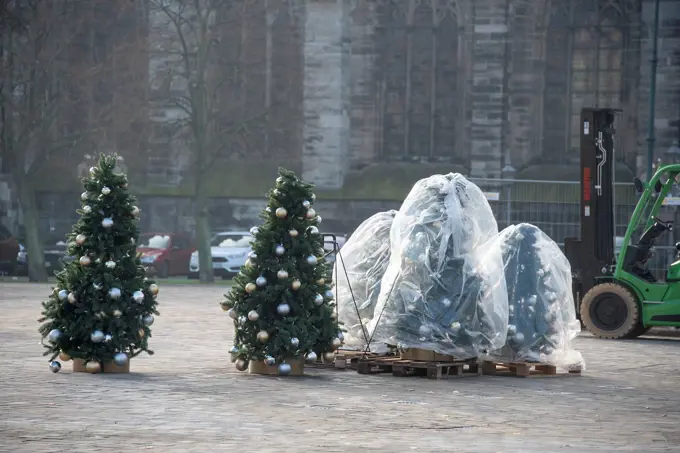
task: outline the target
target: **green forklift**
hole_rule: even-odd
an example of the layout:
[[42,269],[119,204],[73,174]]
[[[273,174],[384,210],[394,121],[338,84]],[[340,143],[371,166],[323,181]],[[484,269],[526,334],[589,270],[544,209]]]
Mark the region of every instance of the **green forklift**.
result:
[[[680,259],[676,259],[667,269],[664,278],[653,274],[648,267],[654,248],[673,228],[672,221],[660,218],[660,212],[666,198],[672,191],[674,184],[680,184],[680,164],[661,166],[647,183],[635,177],[634,185],[639,197],[618,253],[614,253],[614,166],[613,145],[615,109],[585,109],[581,113],[581,238],[565,238],[565,253],[572,266],[574,299],[580,319],[585,328],[597,337],[611,339],[636,338],[655,326],[680,327]],[[680,253],[680,242],[674,247]]]

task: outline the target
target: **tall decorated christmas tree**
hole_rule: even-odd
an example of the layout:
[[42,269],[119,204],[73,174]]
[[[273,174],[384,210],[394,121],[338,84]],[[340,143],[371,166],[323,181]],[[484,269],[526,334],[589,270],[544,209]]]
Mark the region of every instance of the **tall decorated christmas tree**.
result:
[[75,258],[56,275],[57,285],[47,301],[43,302],[43,317],[39,320],[42,324],[39,330],[47,350],[44,355],[50,355],[50,368],[54,373],[61,369],[61,362],[54,360],[58,356],[63,361],[73,360],[74,371],[101,372],[125,372],[129,370],[129,359],[145,351],[152,354],[147,344],[157,305],[158,285],[145,278],[145,269],[140,263],[136,251],[138,232],[136,223],[141,211],[134,204],[135,200],[128,192],[127,177],[116,170],[116,156],[101,156],[97,167],[90,168],[90,176],[83,179],[84,191],[81,196],[82,206],[79,212],[81,216],[69,235],[68,254]]
[[252,251],[248,260],[234,280],[235,284],[221,304],[235,322],[235,339],[231,354],[237,370],[244,371],[250,366],[250,372],[269,374],[300,374],[305,360],[315,361],[320,354],[325,361],[333,361],[336,349],[342,344],[343,336],[338,325],[329,278],[331,270],[324,257],[323,238],[318,229],[321,219],[312,206],[315,201],[313,186],[298,179],[292,172],[280,169],[276,187],[268,192],[268,204],[262,214],[264,222],[261,226],[252,228]]

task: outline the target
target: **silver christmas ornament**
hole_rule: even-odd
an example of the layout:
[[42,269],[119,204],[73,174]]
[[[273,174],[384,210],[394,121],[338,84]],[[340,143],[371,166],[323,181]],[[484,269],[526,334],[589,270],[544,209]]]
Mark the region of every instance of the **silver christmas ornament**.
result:
[[88,198],[88,193],[86,192],[82,192],[81,195],[81,199],[82,201],[86,201]]
[[309,219],[311,219],[315,218],[316,214],[316,212],[313,208],[309,208],[306,213],[306,217]]
[[324,301],[324,299],[322,295],[321,294],[317,294],[314,299],[314,303],[318,306],[322,305]]
[[76,244],[80,246],[82,246],[85,242],[87,238],[84,234],[78,234],[75,239]]
[[309,209],[311,205],[311,204],[308,200],[304,200],[302,203],[302,206],[307,209]]
[[58,329],[52,329],[49,333],[47,337],[48,341],[52,343],[57,343],[60,338],[62,334],[62,332]]
[[237,359],[235,362],[235,368],[239,371],[245,371],[248,367],[248,362],[242,359]]
[[423,325],[422,324],[419,328],[419,334],[422,336],[427,336],[431,333],[432,329],[429,326]]
[[517,330],[515,325],[510,324],[508,327],[507,333],[511,336],[516,334]]
[[453,334],[457,334],[460,331],[461,327],[461,323],[457,321],[451,322],[450,329]]
[[56,361],[51,361],[49,364],[50,371],[51,371],[54,373],[56,373],[60,371],[61,370],[61,366],[60,362]]
[[277,272],[277,278],[283,280],[283,279],[287,279],[289,275],[287,271],[282,269]]
[[524,334],[520,332],[519,332],[515,334],[513,338],[516,343],[520,344],[524,342]]
[[105,338],[105,334],[101,331],[100,330],[96,330],[91,333],[90,337],[91,341],[95,343],[99,343],[103,342]]
[[231,318],[235,320],[238,318],[238,314],[236,310],[234,308],[230,308],[227,312],[227,315]]
[[344,336],[343,332],[339,332],[337,336],[338,339],[342,342],[344,342]]
[[297,348],[299,345],[299,339],[295,337],[292,337],[290,341],[291,345],[293,348]]
[[104,341],[107,343],[110,343],[112,340],[112,335],[108,334],[106,334],[105,337]]
[[139,290],[138,290],[134,292],[132,296],[133,300],[138,303],[142,303],[143,302],[145,297],[143,292]]
[[119,366],[123,366],[127,364],[129,360],[127,354],[120,352],[115,354],[113,360],[115,364]]
[[259,317],[258,311],[252,310],[248,313],[248,319],[253,322],[258,321]]
[[112,219],[110,218],[104,218],[101,223],[101,224],[103,227],[108,229],[112,227],[114,223]]
[[61,301],[65,301],[68,297],[69,294],[68,291],[64,290],[60,290],[57,295],[59,300]]
[[275,214],[278,218],[282,219],[286,218],[288,214],[286,209],[282,207],[280,207],[276,209]]
[[131,214],[135,217],[139,217],[141,213],[141,209],[136,206],[133,206],[131,212]]
[[83,213],[87,214],[91,213],[92,209],[89,205],[86,205],[82,207],[82,209]]
[[316,362],[317,360],[317,356],[315,352],[313,351],[311,351],[307,354],[306,359],[307,361],[312,362]]
[[151,314],[147,314],[143,316],[142,321],[143,324],[148,327],[152,325],[154,322],[154,316]]
[[291,370],[291,366],[287,363],[280,363],[278,367],[278,373],[281,375],[286,375],[290,374]]
[[110,260],[105,263],[106,268],[110,270],[114,269],[116,267],[116,263],[113,261]]
[[311,235],[317,235],[319,234],[319,230],[316,226],[312,226],[308,228],[308,233]]
[[[259,228],[256,226],[255,226],[250,229],[250,233],[252,236],[256,236],[259,232]],[[253,254],[254,254],[254,252],[250,252]]]
[[229,354],[232,355],[232,361],[237,357],[235,356],[239,353],[239,349],[238,347],[234,345],[229,351]]
[[264,363],[268,366],[273,366],[276,362],[275,358],[270,356],[266,356],[264,360]]
[[283,245],[277,245],[275,249],[275,253],[277,256],[281,256],[284,255],[285,251],[285,247],[284,249]]
[[334,297],[333,291],[329,290],[327,290],[326,292],[325,290],[324,296],[327,300],[331,300],[335,298]]
[[116,300],[120,298],[121,296],[121,290],[118,288],[111,288],[108,293],[109,297],[114,300]]
[[267,282],[266,278],[263,276],[261,276],[256,279],[256,284],[258,287],[262,287],[266,286]]
[[313,266],[317,265],[318,261],[316,257],[313,255],[309,255],[306,259],[307,264]]
[[85,255],[86,256],[81,256],[79,259],[79,263],[80,265],[85,267],[90,265],[91,264],[91,260],[89,256]]
[[289,314],[290,312],[290,306],[286,303],[282,303],[277,306],[277,313],[282,316],[285,316]]
[[292,237],[297,237],[299,233],[298,232],[296,229],[292,229],[289,231],[289,235]]
[[101,190],[101,194],[104,195],[109,195],[111,193],[111,189],[105,186]]
[[320,216],[316,216],[315,221],[316,224],[321,224],[322,222],[322,217]]

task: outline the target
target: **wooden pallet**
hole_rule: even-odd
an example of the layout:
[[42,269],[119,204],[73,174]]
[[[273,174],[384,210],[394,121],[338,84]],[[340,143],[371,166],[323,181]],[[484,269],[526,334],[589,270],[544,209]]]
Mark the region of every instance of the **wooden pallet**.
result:
[[507,362],[485,361],[482,365],[482,371],[484,375],[508,376],[521,377],[546,377],[569,376],[581,376],[581,369],[577,369],[566,371],[562,371],[558,372],[557,367],[553,365],[539,363],[521,362]]
[[355,370],[359,361],[363,358],[373,359],[379,356],[375,353],[350,350],[338,350],[334,363],[324,363],[320,358],[315,362],[307,365],[322,368],[343,369],[350,369]]
[[480,376],[483,372],[475,359],[444,362],[438,362],[405,360],[398,357],[380,357],[372,359],[365,359],[358,362],[357,370],[359,374],[367,374],[390,373],[394,376],[402,377],[409,376],[425,376],[431,379],[445,379],[449,377],[457,377]]

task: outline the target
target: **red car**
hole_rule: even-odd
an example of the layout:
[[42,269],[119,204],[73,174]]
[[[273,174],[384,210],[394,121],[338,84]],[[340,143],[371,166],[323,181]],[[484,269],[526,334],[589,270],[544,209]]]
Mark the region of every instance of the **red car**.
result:
[[141,253],[140,259],[142,264],[146,266],[149,273],[160,278],[165,278],[169,276],[184,275],[188,274],[190,257],[195,249],[191,243],[190,237],[186,234],[182,233],[148,233],[140,235],[136,252]]

